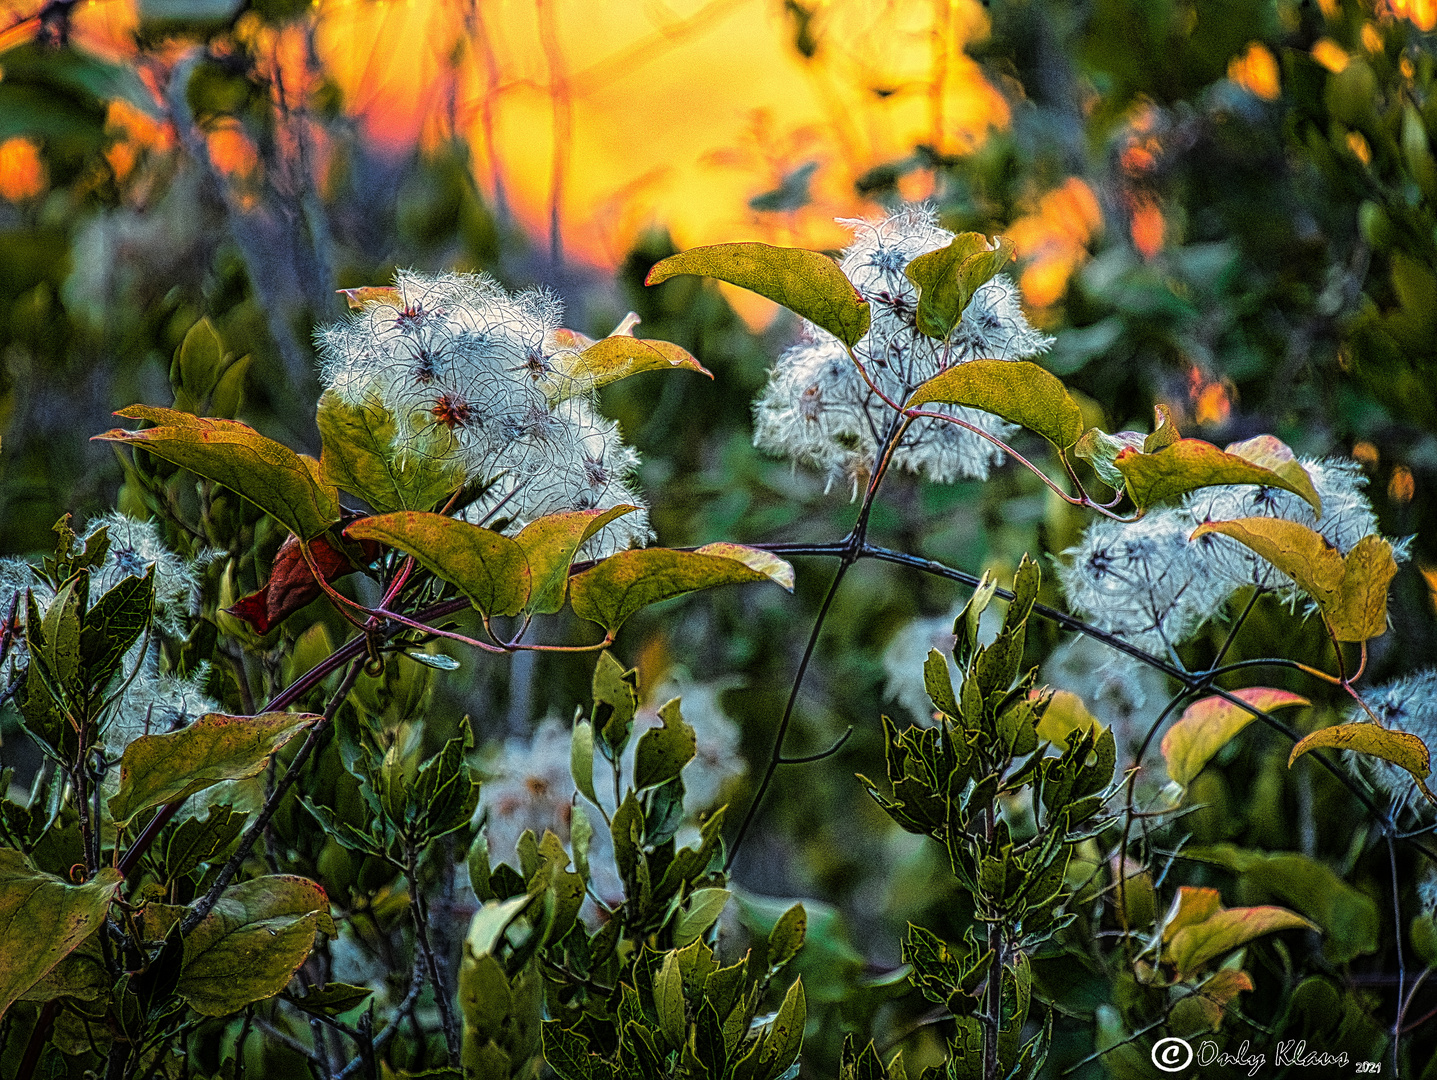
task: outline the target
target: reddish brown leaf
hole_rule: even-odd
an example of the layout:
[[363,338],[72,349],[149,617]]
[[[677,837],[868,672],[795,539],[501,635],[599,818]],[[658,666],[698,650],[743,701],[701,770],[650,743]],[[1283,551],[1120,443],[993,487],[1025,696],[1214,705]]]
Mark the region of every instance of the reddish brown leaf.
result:
[[[269,579],[261,589],[241,599],[228,609],[228,613],[248,623],[258,633],[266,633],[285,618],[318,597],[322,590],[302,555],[298,541],[291,535],[282,544],[276,556]],[[315,565],[323,575],[326,582],[331,583],[352,572],[356,567],[344,550],[334,548],[322,534],[310,542],[310,551]],[[372,541],[360,541],[366,559],[378,557],[379,546]]]

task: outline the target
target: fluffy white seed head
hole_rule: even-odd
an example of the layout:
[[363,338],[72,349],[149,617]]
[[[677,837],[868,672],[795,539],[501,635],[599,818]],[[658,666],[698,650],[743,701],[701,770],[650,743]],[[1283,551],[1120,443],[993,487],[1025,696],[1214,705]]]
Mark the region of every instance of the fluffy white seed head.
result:
[[1188,541],[1194,525],[1183,511],[1164,508],[1131,523],[1100,519],[1089,526],[1078,545],[1064,553],[1067,560],[1059,565],[1058,577],[1074,610],[1091,623],[1160,656],[1192,635],[1201,624],[1220,611],[1232,588],[1207,571],[1201,553],[1202,541]]
[[80,547],[101,529],[108,529],[109,546],[103,563],[90,572],[89,601],[92,605],[127,577],[142,578],[154,567],[154,621],[157,628],[172,636],[183,637],[186,632],[186,620],[197,614],[199,598],[198,565],[168,550],[156,523],[132,518],[118,511],[112,511],[88,521],[80,540]]
[[[399,272],[395,280],[401,301],[373,301],[316,335],[325,387],[353,406],[374,402],[395,416],[399,457],[440,457],[460,464],[468,481],[491,482],[486,494],[465,515],[474,522],[505,518],[517,528],[547,513],[643,503],[631,484],[638,455],[623,443],[615,425],[597,414],[584,394],[553,403],[549,397],[558,359],[573,349],[559,333],[563,305],[545,289],[530,289],[512,295],[483,275]],[[646,514],[639,511],[609,525],[586,546],[585,557],[597,557],[650,540]]]
[[[946,247],[955,235],[939,226],[932,209],[916,206],[875,221],[846,221],[855,234],[839,265],[870,306],[871,327],[853,351],[876,385],[893,401],[902,401],[920,384],[955,364],[982,358],[1017,360],[1037,355],[1048,348],[1052,340],[1033,329],[1021,311],[1013,281],[1001,274],[977,290],[957,327],[945,342],[930,338],[916,329],[917,291],[903,270],[914,257]],[[831,486],[835,481],[857,488],[873,466],[877,449],[894,418],[893,410],[863,381],[842,343],[822,329],[806,323],[804,339],[783,353],[755,410],[755,446],[826,472]],[[913,424],[893,454],[894,465],[944,484],[962,478],[985,478],[1002,451],[976,433],[940,420],[923,419]],[[933,410],[947,412],[998,438],[1007,438],[1016,429],[994,415],[967,408],[939,406]]]

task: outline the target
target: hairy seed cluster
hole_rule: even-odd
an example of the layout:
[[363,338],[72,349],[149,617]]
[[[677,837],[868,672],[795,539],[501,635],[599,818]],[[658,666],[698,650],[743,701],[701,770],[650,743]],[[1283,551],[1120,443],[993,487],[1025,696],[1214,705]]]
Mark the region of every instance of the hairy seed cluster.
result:
[[[955,235],[939,226],[932,209],[916,206],[875,221],[845,220],[855,236],[839,265],[870,306],[871,326],[853,352],[875,383],[893,401],[903,401],[920,384],[953,365],[977,359],[1026,359],[1045,351],[1053,341],[1030,326],[1019,305],[1017,290],[1011,279],[1001,274],[977,290],[957,327],[944,342],[925,336],[916,326],[918,293],[903,271],[915,257],[947,246]],[[755,446],[823,471],[831,485],[837,481],[857,490],[874,466],[877,449],[896,418],[893,410],[866,384],[842,342],[814,324],[805,323],[803,339],[782,355],[755,410]],[[893,456],[894,465],[943,484],[962,478],[984,479],[1002,452],[979,435],[944,421],[924,418],[911,425]],[[936,407],[1002,439],[1016,429],[993,415],[967,407]]]
[[483,496],[464,512],[467,519],[481,524],[504,517],[519,527],[545,514],[634,504],[641,508],[606,527],[586,545],[586,557],[600,557],[650,540],[644,504],[629,480],[639,461],[636,453],[623,443],[615,424],[598,414],[589,395],[566,396],[553,392],[560,360],[576,351],[569,334],[559,331],[563,305],[550,291],[532,288],[512,295],[483,275],[402,271],[395,278],[399,300],[371,300],[346,319],[317,332],[325,387],[351,405],[383,410],[394,418],[399,461],[432,458],[459,463],[468,482],[488,485]]

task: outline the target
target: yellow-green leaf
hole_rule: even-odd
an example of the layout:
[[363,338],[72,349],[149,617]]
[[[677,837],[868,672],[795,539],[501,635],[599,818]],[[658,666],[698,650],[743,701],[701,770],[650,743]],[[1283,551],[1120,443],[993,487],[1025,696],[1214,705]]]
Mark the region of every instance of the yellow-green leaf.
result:
[[119,789],[107,804],[117,825],[126,825],[146,809],[178,801],[221,782],[254,776],[264,769],[272,754],[318,716],[303,713],[271,712],[251,717],[210,713],[180,731],[138,737],[126,747],[121,762]]
[[1288,575],[1317,602],[1337,641],[1358,642],[1382,635],[1387,630],[1387,588],[1398,569],[1389,543],[1376,535],[1365,537],[1344,557],[1317,532],[1299,523],[1267,517],[1255,517],[1202,524],[1193,532],[1193,538],[1215,532],[1238,540]]
[[12,849],[0,848],[0,1015],[99,928],[123,879],[115,869],[103,869],[87,884],[76,886],[59,877],[33,869],[23,854]]
[[667,341],[639,339],[626,334],[618,334],[598,340],[580,352],[561,354],[553,362],[553,370],[540,384],[552,404],[593,391],[608,384],[644,371],[686,369],[713,377],[693,356],[680,346]]
[[1314,749],[1327,748],[1346,750],[1391,762],[1409,772],[1425,797],[1436,805],[1437,800],[1424,782],[1431,774],[1430,752],[1425,743],[1416,735],[1406,732],[1383,728],[1371,723],[1359,722],[1333,726],[1310,733],[1294,746],[1289,757],[1289,767],[1300,757]]
[[[1046,705],[1036,728],[1037,737],[1044,741],[1070,746],[1070,739],[1075,733],[1080,736],[1101,730],[1101,723],[1090,712],[1082,698],[1071,691],[1059,690],[1049,692]],[[1041,698],[1040,691],[1032,691],[1029,696],[1036,700]]]
[[1211,961],[1232,951],[1261,936],[1286,929],[1319,929],[1315,924],[1292,911],[1274,906],[1259,906],[1245,908],[1219,909],[1202,921],[1183,926],[1172,935],[1167,946],[1166,957],[1175,967],[1181,979],[1195,973]]
[[274,517],[302,539],[314,538],[340,519],[336,487],[320,479],[319,463],[259,434],[250,427],[237,421],[198,417],[174,410],[135,405],[114,414],[121,417],[149,421],[157,426],[140,430],[115,429],[93,438],[134,446],[233,490]]
[[905,268],[905,275],[918,288],[919,298],[916,319],[917,328],[927,336],[945,340],[959,322],[974,293],[1003,269],[1014,257],[1014,243],[1004,237],[995,237],[992,243],[981,233],[970,232],[956,235],[947,247],[917,256]]
[[556,613],[563,605],[567,589],[569,568],[578,549],[600,529],[614,520],[638,509],[632,504],[621,504],[611,508],[559,513],[537,519],[524,528],[514,539],[523,550],[530,571],[531,589],[525,610],[539,614]]
[[230,887],[186,939],[184,962],[176,990],[197,1012],[207,1016],[223,1016],[280,993],[310,953],[317,930],[334,937],[335,929],[325,891],[311,880],[293,876],[261,876]]
[[[1216,753],[1256,718],[1252,713],[1215,694],[1202,699],[1187,707],[1178,721],[1171,726],[1162,740],[1161,749],[1170,778],[1186,788]],[[1233,694],[1260,711],[1270,711],[1277,708],[1311,704],[1308,699],[1284,690],[1260,687],[1236,690]]]
[[1142,452],[1151,453],[1168,446],[1180,440],[1181,436],[1168,406],[1160,403],[1155,406],[1155,430],[1143,440]]
[[695,553],[719,556],[737,560],[756,572],[769,578],[791,593],[795,584],[794,571],[791,564],[770,552],[730,542],[714,542],[697,548]]
[[1148,454],[1125,448],[1114,460],[1114,466],[1122,475],[1131,498],[1139,508],[1146,509],[1158,503],[1173,501],[1198,488],[1223,485],[1252,484],[1281,488],[1307,499],[1320,515],[1321,507],[1309,480],[1304,484],[1233,453],[1229,453],[1201,440],[1184,438]]
[[662,784],[678,776],[682,770],[695,756],[697,749],[696,731],[682,718],[680,699],[674,698],[661,707],[658,714],[663,726],[648,729],[639,738],[635,754],[634,787],[640,791]]
[[1225,452],[1242,458],[1256,465],[1269,469],[1290,482],[1293,490],[1314,507],[1319,519],[1322,514],[1322,503],[1309,475],[1288,446],[1271,435],[1260,435],[1244,441],[1230,444],[1225,448]]
[[1125,477],[1113,464],[1119,454],[1126,450],[1142,450],[1146,438],[1141,432],[1126,431],[1111,435],[1095,427],[1087,430],[1073,447],[1073,454],[1077,457],[1087,460],[1103,482],[1117,491],[1125,486]]
[[430,425],[423,446],[401,450],[394,445],[398,429],[393,415],[373,394],[358,406],[347,403],[330,391],[321,397],[316,417],[322,440],[321,471],[325,481],[366,501],[377,513],[430,509],[465,482],[464,466],[453,454],[453,434],[441,424]]
[[393,513],[361,519],[348,526],[344,532],[351,538],[373,540],[411,554],[421,566],[459,588],[477,609],[487,615],[513,615],[519,613],[530,596],[531,576],[524,550],[516,541],[491,530],[436,514],[410,511]]
[[819,252],[749,242],[717,245],[691,249],[658,262],[649,272],[645,284],[654,286],[675,276],[689,274],[712,277],[754,291],[808,319],[853,347],[867,332],[870,321],[869,306],[832,258]]
[[613,555],[575,577],[570,582],[571,603],[575,613],[600,625],[612,634],[634,613],[646,606],[689,592],[728,584],[772,580],[792,590],[792,566],[770,554],[728,544],[715,544],[691,553],[661,548],[634,549]]
[[1072,446],[1084,435],[1082,412],[1059,379],[1032,362],[981,359],[954,365],[920,385],[905,404],[909,409],[936,402],[964,405],[990,412],[1035,431],[1063,450]]

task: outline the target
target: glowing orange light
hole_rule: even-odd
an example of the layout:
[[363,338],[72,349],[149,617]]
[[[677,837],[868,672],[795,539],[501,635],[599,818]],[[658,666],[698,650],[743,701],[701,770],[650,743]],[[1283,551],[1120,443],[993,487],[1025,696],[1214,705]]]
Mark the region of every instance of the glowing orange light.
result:
[[1223,382],[1210,380],[1198,366],[1194,365],[1188,372],[1189,396],[1192,403],[1194,421],[1200,425],[1221,425],[1230,418],[1233,403],[1228,388]]
[[1435,609],[1437,609],[1437,567],[1419,567],[1420,572],[1429,590],[1429,599],[1432,603]]
[[1312,48],[1312,57],[1325,68],[1334,74],[1342,72],[1350,62],[1350,58],[1347,52],[1339,45],[1330,39],[1325,38],[1318,41]]
[[1375,469],[1379,460],[1379,451],[1373,443],[1366,441],[1360,441],[1352,448],[1352,457],[1369,470]]
[[1130,234],[1134,245],[1145,258],[1151,259],[1162,249],[1165,240],[1166,224],[1160,209],[1154,201],[1143,199],[1136,200],[1131,215]]
[[1370,53],[1381,53],[1384,49],[1384,43],[1381,34],[1372,23],[1368,22],[1363,25],[1361,33],[1361,38],[1364,48]]
[[32,198],[44,192],[48,185],[48,175],[36,142],[28,137],[17,136],[0,143],[0,196],[13,203]]
[[1394,469],[1388,485],[1388,495],[1391,500],[1400,504],[1405,504],[1411,502],[1415,494],[1415,479],[1410,469],[1404,465],[1398,465]]
[[1019,279],[1027,303],[1044,308],[1060,299],[1071,275],[1087,258],[1087,245],[1102,227],[1101,210],[1092,189],[1075,176],[1041,197],[1035,212],[1017,220],[1005,232],[1014,243],[1019,256],[1029,263]]
[[1358,160],[1365,166],[1369,164],[1372,156],[1370,147],[1366,139],[1359,131],[1349,131],[1346,137],[1346,142],[1349,149]]
[[228,177],[244,180],[256,177],[261,166],[257,149],[252,141],[235,121],[225,121],[206,134],[206,140],[212,162],[218,171]]
[[1270,50],[1259,42],[1252,42],[1242,56],[1233,58],[1228,65],[1227,77],[1256,96],[1265,100],[1274,100],[1280,95],[1280,83],[1277,62]]
[[1430,31],[1437,27],[1437,0],[1388,0],[1387,7],[1397,17],[1406,18],[1422,31]]

